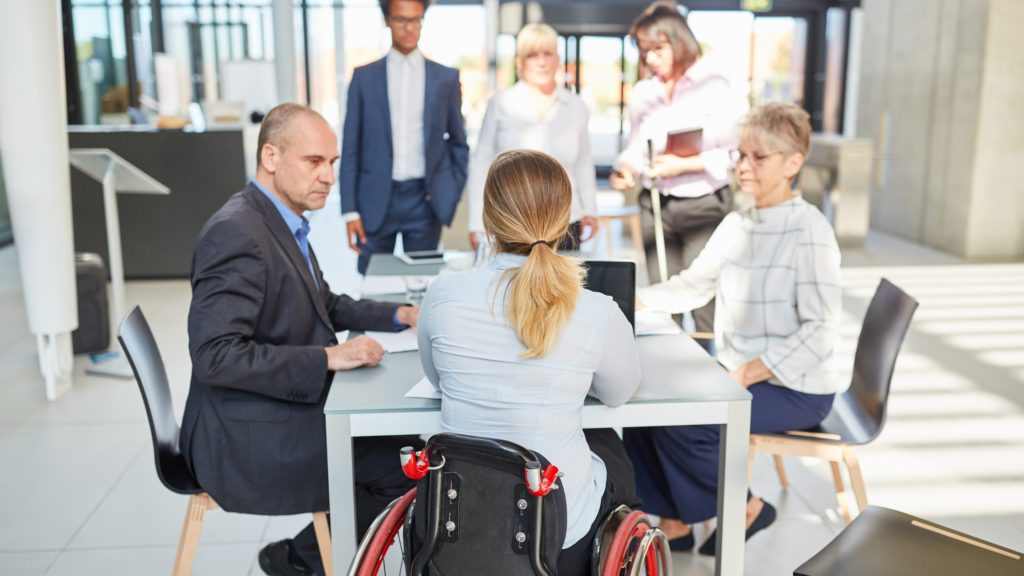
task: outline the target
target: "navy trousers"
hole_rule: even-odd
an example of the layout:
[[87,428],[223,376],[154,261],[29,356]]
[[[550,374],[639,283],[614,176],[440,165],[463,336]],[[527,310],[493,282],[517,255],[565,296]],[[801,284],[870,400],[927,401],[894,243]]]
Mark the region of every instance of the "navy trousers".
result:
[[357,244],[362,253],[358,260],[358,270],[360,274],[365,274],[371,255],[377,253],[390,254],[394,252],[397,234],[402,232],[404,252],[436,250],[441,236],[442,224],[435,214],[427,199],[425,181],[420,179],[401,181],[393,181],[391,194],[385,219],[380,228],[372,233],[366,232],[367,242]]
[[[636,472],[637,496],[643,500],[645,512],[691,524],[703,521],[717,516],[720,426],[716,425],[630,428],[624,430],[623,440]],[[803,393],[762,381],[747,388],[753,396],[751,407],[751,433],[769,433],[812,428],[820,423],[831,409],[834,394],[820,395]]]

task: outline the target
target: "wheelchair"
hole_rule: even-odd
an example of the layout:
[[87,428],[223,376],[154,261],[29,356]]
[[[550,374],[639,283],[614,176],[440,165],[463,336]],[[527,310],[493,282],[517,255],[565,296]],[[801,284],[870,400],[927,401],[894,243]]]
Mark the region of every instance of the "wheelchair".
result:
[[[566,531],[567,511],[559,473],[544,457],[511,442],[446,433],[433,436],[420,453],[407,446],[400,453],[401,463],[406,475],[418,482],[416,487],[390,504],[374,521],[359,545],[347,575],[351,576],[374,576],[388,572],[384,562],[390,550],[391,574],[402,573],[411,576],[554,576]],[[594,537],[591,558],[592,576],[666,576],[671,574],[671,555],[665,535],[642,513],[621,505],[606,515]],[[396,555],[401,558],[398,570],[394,567]]]

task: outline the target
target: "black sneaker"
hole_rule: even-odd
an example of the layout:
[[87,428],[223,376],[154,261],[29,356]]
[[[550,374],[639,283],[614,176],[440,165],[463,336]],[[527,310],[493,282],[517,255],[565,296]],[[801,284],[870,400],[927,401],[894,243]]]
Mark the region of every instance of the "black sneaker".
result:
[[695,540],[692,531],[690,533],[684,536],[678,537],[668,541],[670,550],[674,552],[691,552],[695,546]]
[[[756,533],[772,524],[775,520],[777,516],[775,508],[767,502],[764,502],[762,510],[752,524],[746,531],[745,539],[748,540]],[[715,556],[716,550],[716,541],[717,529],[711,535],[699,549],[700,554],[708,556]]]
[[298,555],[294,549],[292,539],[285,539],[268,545],[261,550],[258,556],[260,568],[269,576],[318,576]]

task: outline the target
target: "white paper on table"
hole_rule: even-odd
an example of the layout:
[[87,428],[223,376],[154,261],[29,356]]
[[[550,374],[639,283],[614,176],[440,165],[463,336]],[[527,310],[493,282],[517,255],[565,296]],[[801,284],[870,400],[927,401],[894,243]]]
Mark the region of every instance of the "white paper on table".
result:
[[682,328],[669,317],[645,308],[635,312],[634,323],[635,321],[635,336],[658,335],[669,335],[682,333]]
[[411,327],[399,332],[388,332],[366,331],[366,335],[380,343],[387,353],[392,353],[418,350],[418,341],[415,327]]
[[414,385],[405,395],[405,397],[433,399],[441,399],[441,392],[434,387],[426,377],[424,377]]
[[359,290],[362,296],[369,296],[393,294],[404,294],[406,290],[405,282],[402,276],[368,276],[364,278]]
[[359,291],[362,296],[371,296],[395,294],[405,294],[407,290],[406,285],[407,279],[421,279],[429,286],[437,277],[437,275],[411,275],[409,276],[366,276],[361,285]]

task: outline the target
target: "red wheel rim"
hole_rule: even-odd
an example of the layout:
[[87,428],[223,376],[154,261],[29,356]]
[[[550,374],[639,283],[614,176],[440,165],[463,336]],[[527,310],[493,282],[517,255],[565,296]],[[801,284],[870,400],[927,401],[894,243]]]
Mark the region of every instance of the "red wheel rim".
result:
[[358,576],[376,576],[382,565],[387,552],[393,543],[398,532],[402,526],[409,506],[416,495],[416,489],[414,488],[401,497],[392,508],[373,536],[370,544],[363,558],[358,571]]

